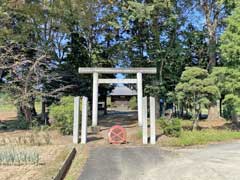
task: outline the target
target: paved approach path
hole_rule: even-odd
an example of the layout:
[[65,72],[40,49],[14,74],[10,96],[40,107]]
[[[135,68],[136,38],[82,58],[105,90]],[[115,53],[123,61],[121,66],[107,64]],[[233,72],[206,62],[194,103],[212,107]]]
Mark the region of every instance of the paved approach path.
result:
[[171,150],[167,151],[155,146],[153,147],[122,147],[104,146],[96,148],[90,150],[90,154],[79,180],[240,180],[240,141],[233,141],[235,142],[221,144],[211,145],[199,148],[194,148]]

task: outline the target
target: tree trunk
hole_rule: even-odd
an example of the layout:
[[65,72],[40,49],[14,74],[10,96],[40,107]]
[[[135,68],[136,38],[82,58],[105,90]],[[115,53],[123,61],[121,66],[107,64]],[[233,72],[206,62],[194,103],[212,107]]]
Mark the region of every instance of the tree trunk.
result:
[[173,103],[172,111],[173,115],[173,116],[177,117],[177,105]]
[[31,109],[31,113],[33,117],[36,117],[37,115],[36,109],[34,103],[33,106],[29,109]]
[[194,105],[194,109],[195,115],[194,113],[195,117],[193,123],[192,130],[196,130],[198,126],[199,119],[201,110],[199,109],[201,109],[200,104],[198,108],[197,105]]
[[[185,106],[185,116],[187,117],[189,115],[188,106]],[[190,111],[192,111],[191,108]],[[184,112],[183,111],[183,113],[184,113]]]
[[218,14],[219,15],[221,8],[222,7],[215,7],[215,9],[213,9],[213,8],[208,1],[200,1],[200,4],[204,13],[206,22],[206,26],[208,31],[208,54],[209,60],[207,66],[207,70],[209,71],[213,70],[212,69],[216,64],[216,46],[217,42],[216,37],[216,31],[218,24],[219,18]]
[[183,117],[184,115],[184,107],[182,102],[179,108],[180,112],[180,117]]
[[[211,34],[210,34],[209,47],[208,49],[209,53],[209,61],[207,66],[207,70],[210,72],[212,69],[212,68],[216,66],[216,42],[215,35]],[[211,37],[212,36],[214,37]]]
[[46,104],[45,99],[46,98],[42,97],[41,108],[41,121],[44,122],[45,125],[47,125],[46,112]]
[[231,115],[231,119],[234,124],[238,124],[239,122],[239,118],[238,114],[234,111],[232,111]]
[[28,122],[31,122],[32,120],[32,109],[26,106],[19,104],[17,110],[17,112],[18,120],[22,120],[23,119]]
[[157,97],[155,99],[156,103],[155,101],[155,106],[156,104],[155,109],[156,115],[156,119],[160,118],[160,103],[159,99],[161,98]]
[[32,123],[32,113],[31,108],[24,106],[22,107],[24,115],[26,121],[30,123],[31,121]]
[[220,98],[219,105],[220,116],[223,117],[222,108],[222,104],[223,98]]
[[164,101],[162,109],[161,117],[165,118],[163,117],[165,117],[166,103],[165,101]]
[[196,130],[198,126],[199,118],[199,111],[195,116],[195,118],[193,122],[192,130]]
[[220,119],[220,116],[218,108],[216,102],[212,103],[211,103],[208,110],[208,120],[216,120]]
[[24,116],[24,114],[22,106],[19,104],[17,104],[17,114],[18,120],[22,119]]
[[20,119],[24,118],[27,122],[31,123],[33,119],[33,117],[36,117],[37,115],[37,113],[35,107],[35,98],[30,98],[27,105],[25,104],[19,103],[18,106],[17,110],[18,112],[18,118]]
[[107,96],[104,96],[104,115],[107,115]]

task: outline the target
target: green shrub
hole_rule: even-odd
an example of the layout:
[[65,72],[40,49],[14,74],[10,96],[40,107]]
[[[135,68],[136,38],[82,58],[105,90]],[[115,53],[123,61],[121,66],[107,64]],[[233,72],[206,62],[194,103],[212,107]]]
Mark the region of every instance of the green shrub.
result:
[[66,135],[72,134],[73,126],[73,122],[74,104],[74,98],[71,96],[65,96],[64,98],[63,96],[58,104],[54,104],[50,106],[50,118],[53,118],[53,125],[59,128],[60,128],[61,133],[65,134]]
[[18,129],[29,129],[30,125],[30,123],[24,119],[25,118],[20,116],[18,119],[18,122],[17,120],[15,128]]
[[172,118],[174,119],[165,120],[167,119],[160,119],[159,122],[160,126],[163,130],[163,133],[168,136],[175,137],[179,137],[181,134],[182,129],[181,124],[181,120],[177,118]]
[[130,100],[129,102],[129,106],[132,110],[136,110],[137,108],[137,100],[136,96],[133,96]]

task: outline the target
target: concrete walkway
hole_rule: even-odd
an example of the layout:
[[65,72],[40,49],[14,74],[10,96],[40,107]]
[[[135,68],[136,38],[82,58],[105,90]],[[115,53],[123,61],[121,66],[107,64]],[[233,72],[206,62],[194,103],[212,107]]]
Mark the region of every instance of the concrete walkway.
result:
[[111,146],[100,147],[90,150],[90,155],[84,168],[79,180],[240,180],[240,141],[234,141],[236,142],[215,145],[211,145],[200,148],[195,148],[172,150],[167,151],[155,146],[153,147],[117,147]]

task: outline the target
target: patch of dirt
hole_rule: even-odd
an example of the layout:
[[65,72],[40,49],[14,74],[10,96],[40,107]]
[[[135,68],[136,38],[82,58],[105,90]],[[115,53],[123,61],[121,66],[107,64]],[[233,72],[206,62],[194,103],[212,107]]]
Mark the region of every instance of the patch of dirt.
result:
[[[27,145],[12,145],[15,147],[21,149],[26,149],[26,150],[38,152],[40,156],[40,160],[39,165],[32,165],[10,166],[0,166],[0,180],[25,180],[30,179],[34,180],[45,179],[51,179],[50,175],[55,175],[58,169],[61,165],[69,151],[72,144],[72,140],[71,136],[63,136],[56,131],[48,131],[52,142],[48,145],[35,146]],[[16,139],[18,137],[24,137],[37,134],[36,132],[29,130],[17,130],[19,131],[5,132],[0,133],[0,138],[12,139]],[[9,147],[9,144],[0,147]],[[44,133],[43,131],[39,133]]]
[[46,146],[39,146],[29,147],[31,146],[25,147],[20,147],[31,151],[39,152],[40,156],[40,161],[39,165],[31,165],[11,166],[0,166],[0,179],[3,180],[10,180],[8,179],[15,180],[31,179],[34,180],[45,179],[46,174],[43,174],[43,172],[51,171],[51,167],[49,166],[62,152],[66,147],[63,145],[50,145]]
[[227,123],[226,120],[222,119],[217,119],[215,120],[210,120],[200,121],[199,123],[199,127],[202,128],[215,128],[222,127]]
[[[141,131],[140,127],[138,125],[136,112],[132,112],[124,113],[118,112],[120,113],[115,113],[99,118],[99,124],[100,132],[96,134],[90,133],[88,135],[88,144],[91,146],[105,145],[109,144],[108,139],[108,133],[110,128],[115,125],[120,125],[126,129],[127,137],[127,144],[140,144],[141,142],[141,136],[140,138],[138,137]],[[91,132],[91,129],[89,129],[89,132]]]
[[[137,112],[135,111],[131,111],[127,112],[114,112],[100,118],[99,119],[99,124],[100,132],[96,134],[90,133],[88,133],[88,144],[92,147],[97,147],[100,145],[109,145],[108,138],[108,133],[110,128],[115,125],[120,125],[126,129],[127,137],[127,142],[125,145],[142,145],[142,131],[141,127],[138,126],[137,116]],[[162,132],[160,128],[156,122],[156,129],[157,143],[160,136],[161,138]],[[91,129],[89,128],[88,132],[91,132]],[[122,145],[118,147],[123,147],[124,145]],[[147,128],[150,128],[149,124]],[[150,133],[150,130],[148,130],[148,133]]]
[[17,115],[16,112],[0,112],[0,121],[15,120]]

